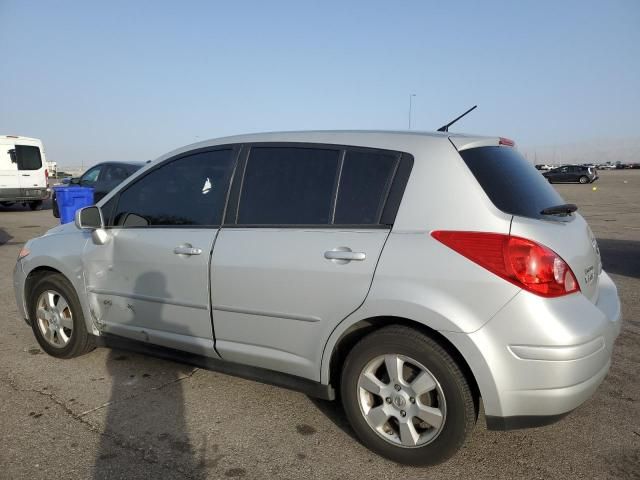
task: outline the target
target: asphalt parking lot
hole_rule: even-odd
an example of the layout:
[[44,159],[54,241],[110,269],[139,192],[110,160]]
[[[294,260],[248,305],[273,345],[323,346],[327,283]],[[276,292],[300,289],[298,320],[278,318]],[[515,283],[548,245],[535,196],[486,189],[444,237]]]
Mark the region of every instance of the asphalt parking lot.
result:
[[555,185],[566,200],[577,204],[599,240],[604,266],[617,283],[623,306],[624,326],[616,344],[611,372],[594,397],[558,424],[542,428],[508,432],[487,432],[482,414],[468,445],[447,463],[431,468],[404,468],[374,455],[356,441],[337,405],[308,398],[303,394],[140,355],[101,348],[74,360],[56,360],[42,353],[29,328],[17,315],[10,276],[19,250],[26,240],[41,233],[57,223],[49,209],[34,212],[18,207],[0,209],[0,479],[81,478],[288,478],[292,479],[403,478],[640,478],[640,170],[602,172],[600,180],[593,185]]

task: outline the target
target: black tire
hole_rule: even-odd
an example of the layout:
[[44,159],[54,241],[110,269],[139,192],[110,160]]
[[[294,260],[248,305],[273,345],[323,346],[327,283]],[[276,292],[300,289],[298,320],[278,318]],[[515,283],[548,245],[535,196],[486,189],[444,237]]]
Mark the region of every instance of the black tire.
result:
[[[95,337],[87,332],[85,321],[80,303],[73,287],[63,275],[55,273],[42,276],[28,294],[28,312],[34,334],[41,348],[51,356],[64,359],[76,357],[89,352],[95,348]],[[36,314],[38,300],[41,294],[49,289],[58,292],[66,299],[73,320],[73,330],[67,344],[63,347],[54,347],[45,339],[39,325]]]
[[5,207],[11,207],[14,203],[15,202],[6,201],[2,201],[4,202],[0,202],[0,206],[1,205]]
[[38,201],[33,201],[29,202],[29,207],[32,211],[41,210],[42,208],[43,202],[40,200],[36,200]]
[[579,179],[579,183],[582,184],[588,184],[589,182],[589,178],[586,176],[581,176]]
[[[343,367],[340,392],[345,413],[357,435],[365,446],[384,457],[401,464],[420,466],[439,464],[449,458],[461,448],[475,425],[477,413],[473,395],[464,375],[454,359],[433,339],[411,328],[396,325],[383,328],[367,336],[354,346],[348,355]],[[439,433],[430,443],[409,448],[394,444],[384,438],[370,427],[361,411],[358,387],[358,378],[367,364],[377,357],[386,354],[397,354],[408,357],[420,363],[429,370],[437,380],[446,400],[446,413],[444,423]]]
[[52,198],[52,213],[55,218],[60,218],[59,208],[57,203],[57,199],[55,195]]

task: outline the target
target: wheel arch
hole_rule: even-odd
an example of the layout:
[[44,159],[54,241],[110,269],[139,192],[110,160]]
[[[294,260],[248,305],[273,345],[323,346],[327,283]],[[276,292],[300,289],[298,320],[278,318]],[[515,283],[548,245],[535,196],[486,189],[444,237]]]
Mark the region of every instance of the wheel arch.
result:
[[[479,399],[481,392],[475,376],[468,362],[458,348],[447,338],[436,330],[418,321],[398,316],[374,316],[355,322],[345,330],[334,344],[327,362],[326,381],[337,390],[340,384],[341,366],[349,352],[357,342],[369,334],[386,326],[393,325],[403,325],[414,329],[433,339],[451,355],[462,371],[472,391],[477,415]],[[323,367],[323,374],[326,374]],[[323,376],[323,384],[325,379]]]
[[[55,274],[59,274],[63,276],[68,280],[71,285],[72,283],[62,272],[52,267],[48,266],[39,266],[29,271],[25,279],[24,288],[24,296],[25,302],[29,302],[31,297],[31,293],[34,287],[41,278],[48,275]],[[25,312],[28,314],[28,307]]]

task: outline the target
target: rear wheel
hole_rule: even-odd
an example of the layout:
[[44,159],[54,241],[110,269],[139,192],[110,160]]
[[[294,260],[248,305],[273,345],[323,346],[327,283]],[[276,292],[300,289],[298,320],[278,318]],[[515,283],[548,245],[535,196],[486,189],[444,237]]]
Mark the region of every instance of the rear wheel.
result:
[[35,337],[42,348],[50,355],[60,358],[70,358],[81,355],[90,351],[95,347],[94,337],[87,332],[83,313],[78,299],[74,289],[67,279],[61,274],[49,274],[41,278],[30,293],[28,309]]
[[579,179],[579,183],[584,184],[590,183],[589,182],[589,178],[586,176],[581,176]]
[[15,202],[6,201],[2,201],[4,202],[0,202],[0,206],[1,205],[5,207],[9,207],[13,205],[14,203]]
[[344,365],[341,383],[341,394],[344,409],[353,428],[364,445],[381,455],[399,463],[413,465],[431,465],[439,463],[452,456],[463,444],[474,425],[476,417],[474,400],[469,386],[461,370],[451,356],[434,340],[411,328],[400,326],[390,326],[377,331],[361,340],[350,352]]
[[29,208],[33,211],[42,209],[43,202],[40,200],[35,201],[29,202]]

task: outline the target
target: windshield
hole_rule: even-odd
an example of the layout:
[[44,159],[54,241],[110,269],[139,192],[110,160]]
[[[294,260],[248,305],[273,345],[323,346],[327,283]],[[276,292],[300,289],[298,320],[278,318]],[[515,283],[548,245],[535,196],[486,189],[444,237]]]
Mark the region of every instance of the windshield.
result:
[[534,218],[547,218],[540,213],[543,209],[566,203],[539,171],[514,148],[499,146],[490,146],[467,149],[459,152],[464,161],[495,206],[506,213],[519,216]]

